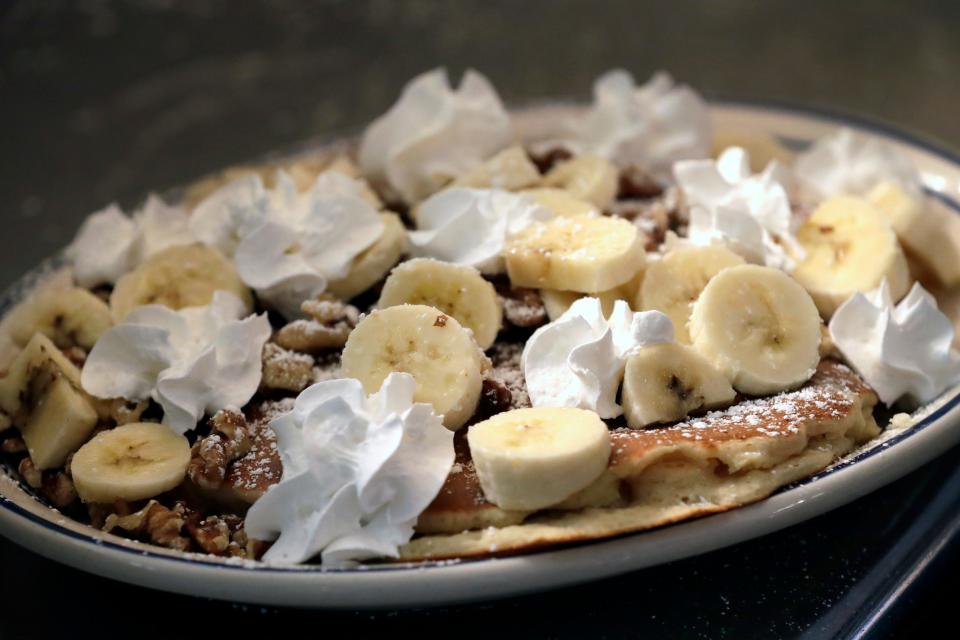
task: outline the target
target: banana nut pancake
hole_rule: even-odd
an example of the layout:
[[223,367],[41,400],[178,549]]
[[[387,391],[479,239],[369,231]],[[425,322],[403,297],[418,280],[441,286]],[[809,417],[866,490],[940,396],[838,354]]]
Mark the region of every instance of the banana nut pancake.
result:
[[537,513],[505,511],[486,501],[466,447],[460,444],[456,466],[437,498],[419,518],[417,530],[421,535],[402,548],[401,560],[434,559],[509,553],[637,531],[729,509],[764,498],[779,487],[823,469],[840,456],[880,433],[872,412],[877,400],[871,389],[845,365],[830,359],[822,361],[814,377],[800,389],[761,399],[745,399],[726,410],[713,412],[666,428],[651,430],[616,429],[612,433],[613,452],[606,473],[589,487],[553,509]]
[[[883,198],[865,193],[844,174],[885,155],[841,132],[814,144],[840,191],[805,192],[779,166],[751,167],[747,150],[732,147],[711,158],[707,107],[692,91],[658,75],[642,89],[621,73],[604,76],[585,139],[566,147],[554,138],[585,110],[506,112],[487,80],[468,72],[463,96],[431,71],[356,142],[346,142],[261,166],[236,167],[196,184],[175,204],[152,197],[129,215],[114,204],[90,216],[65,254],[68,266],[35,290],[0,323],[0,426],[3,460],[54,507],[95,527],[175,549],[282,563],[446,559],[511,554],[648,529],[749,504],[825,468],[880,433],[873,407],[907,397],[927,402],[943,390],[951,370],[946,321],[933,299],[914,287],[905,254],[924,209],[909,175],[885,169]],[[877,351],[892,337],[927,385],[919,389]],[[443,119],[416,108],[398,121],[410,96],[443,96]],[[680,130],[659,120],[680,99]]]

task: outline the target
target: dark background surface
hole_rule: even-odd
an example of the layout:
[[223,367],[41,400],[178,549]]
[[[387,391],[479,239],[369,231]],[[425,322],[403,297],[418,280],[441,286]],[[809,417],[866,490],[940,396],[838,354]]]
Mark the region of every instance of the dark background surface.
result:
[[[546,96],[588,97],[593,78],[610,67],[626,66],[642,81],[660,67],[711,97],[786,101],[883,119],[956,149],[960,144],[960,2],[503,2],[234,2],[220,1],[62,2],[0,2],[0,286],[68,242],[83,216],[114,199],[131,206],[152,190],[163,190],[225,165],[253,158],[308,138],[356,130],[385,109],[411,75],[442,64],[456,74],[469,65],[487,73],[506,101],[516,104]],[[314,614],[209,602],[147,591],[68,570],[0,540],[0,638],[126,629],[138,637],[186,633],[194,625],[173,629],[168,616],[204,616],[219,637],[233,630],[277,630],[285,622],[308,624],[319,636],[339,625],[357,634],[414,632],[420,635],[570,637],[790,637],[806,630],[821,638],[838,616],[852,620],[866,605],[860,594],[875,576],[905,571],[913,552],[949,526],[946,518],[933,518],[908,554],[903,534],[937,503],[946,515],[957,511],[947,481],[960,456],[956,451],[907,478],[845,508],[789,530],[710,555],[582,587],[494,604],[421,612]],[[953,544],[886,617],[885,635],[919,634],[952,614],[958,563]]]

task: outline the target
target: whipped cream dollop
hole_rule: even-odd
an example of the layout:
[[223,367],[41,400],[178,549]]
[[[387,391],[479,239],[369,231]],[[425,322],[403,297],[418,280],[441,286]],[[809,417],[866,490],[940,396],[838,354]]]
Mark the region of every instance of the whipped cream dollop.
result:
[[534,222],[546,220],[554,216],[551,212],[528,197],[494,189],[451,188],[436,193],[420,204],[416,218],[418,230],[409,233],[412,254],[475,267],[483,273],[495,274],[504,272],[503,250],[508,239]]
[[383,232],[384,225],[377,211],[363,199],[363,184],[337,171],[322,172],[309,189],[300,194],[291,176],[279,170],[275,189],[267,191],[258,175],[246,176],[219,189],[198,205],[190,217],[190,229],[199,240],[216,247],[234,259],[237,271],[244,283],[256,290],[260,298],[287,318],[301,316],[300,304],[324,291],[328,282],[346,276],[355,257],[375,242]]
[[171,246],[192,243],[194,239],[188,227],[189,216],[184,209],[167,204],[158,196],[151,194],[144,205],[131,216],[127,216],[118,205],[112,204],[101,210],[90,215],[81,226],[75,238],[65,252],[73,266],[74,276],[79,285],[90,288],[105,284],[113,284],[123,275],[154,254]]
[[626,360],[633,352],[645,346],[674,341],[673,324],[667,316],[657,311],[633,312],[625,301],[617,300],[609,319],[605,318],[600,299],[587,297],[577,300],[557,320],[538,329],[527,342],[521,357],[521,365],[533,407],[573,407],[595,411],[602,418],[615,418],[623,413],[616,399],[617,391],[623,377]]
[[830,320],[829,330],[836,347],[887,405],[906,395],[921,403],[932,400],[950,386],[960,381],[960,357],[950,349],[954,338],[954,327],[949,318],[939,310],[935,299],[917,282],[906,296],[894,307],[888,284],[885,279],[879,288],[868,293],[856,293],[840,306]]
[[798,221],[792,214],[789,196],[792,180],[790,173],[778,162],[772,160],[760,174],[753,174],[750,169],[748,152],[738,147],[730,147],[723,152],[717,160],[689,160],[676,163],[673,169],[676,180],[690,209],[690,222],[688,228],[688,239],[692,244],[705,245],[720,241],[751,262],[790,270],[794,264],[792,256],[801,257],[803,252],[794,235],[795,227]]
[[405,86],[400,97],[390,110],[371,124],[365,132],[359,150],[359,162],[364,174],[380,187],[391,190],[410,203],[423,199],[457,176],[468,171],[511,144],[514,135],[511,120],[492,84],[482,75],[470,69],[465,73],[459,87],[454,91],[444,69],[437,69],[415,77]]
[[842,128],[819,139],[807,150],[798,156],[794,168],[794,173],[803,186],[821,199],[843,194],[856,195],[865,195],[881,182],[892,182],[904,189],[907,193],[917,197],[922,194],[920,175],[910,159],[893,146],[877,138],[858,133],[846,128]]
[[161,305],[138,306],[121,322],[104,333],[92,348],[82,369],[81,382],[84,389],[95,397],[140,400],[151,398],[164,409],[163,422],[180,434],[193,429],[202,416],[227,408],[239,408],[246,404],[257,390],[261,379],[261,351],[272,330],[265,314],[246,317],[246,307],[238,297],[225,291],[216,291],[209,306],[186,308],[176,311]]
[[378,392],[368,397],[357,379],[341,379],[322,382],[305,389],[297,398],[292,411],[271,421],[283,463],[282,481],[268,490],[248,511],[244,529],[255,539],[276,540],[263,557],[267,562],[302,563],[321,553],[323,565],[343,565],[373,557],[397,557],[399,546],[411,539],[417,518],[438,494],[454,462],[453,433],[445,428],[429,404],[413,404],[416,382],[408,373],[389,373]]
[[594,104],[580,122],[575,124],[577,150],[595,153],[607,158],[619,166],[638,165],[663,181],[670,180],[672,165],[678,160],[705,158],[710,156],[712,136],[708,108],[702,98],[688,86],[676,84],[670,75],[659,71],[643,86],[637,87],[630,73],[623,70],[613,70],[601,76],[594,84]]

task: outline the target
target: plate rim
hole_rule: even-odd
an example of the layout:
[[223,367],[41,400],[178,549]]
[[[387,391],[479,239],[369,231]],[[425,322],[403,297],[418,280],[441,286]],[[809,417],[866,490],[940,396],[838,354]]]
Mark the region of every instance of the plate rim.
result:
[[[443,605],[504,597],[576,584],[700,554],[765,535],[832,510],[905,475],[960,441],[960,389],[933,402],[929,414],[907,429],[812,476],[782,487],[765,499],[721,513],[658,528],[572,546],[509,557],[367,566],[351,569],[330,569],[315,565],[282,566],[248,562],[232,562],[201,555],[157,551],[155,547],[142,543],[116,542],[74,530],[19,506],[0,489],[0,532],[10,540],[55,561],[102,576],[165,591],[263,604],[323,608],[388,608]],[[894,140],[945,160],[960,172],[960,153],[940,142],[883,121],[852,113],[773,100],[719,100],[709,100],[710,110],[760,111],[837,126],[850,126]],[[638,561],[629,549],[641,540],[664,545],[654,561]],[[889,458],[896,450],[897,469],[870,476],[868,472],[879,465],[881,457]],[[1,297],[8,302],[40,266],[19,277]],[[960,202],[928,186],[925,193],[940,200],[960,214]],[[599,547],[619,560],[615,563],[594,561]],[[425,593],[408,587],[410,578],[429,584]],[[707,528],[719,535],[705,538],[698,531]],[[756,528],[742,536],[735,533],[751,524]],[[70,519],[48,506],[61,519]]]

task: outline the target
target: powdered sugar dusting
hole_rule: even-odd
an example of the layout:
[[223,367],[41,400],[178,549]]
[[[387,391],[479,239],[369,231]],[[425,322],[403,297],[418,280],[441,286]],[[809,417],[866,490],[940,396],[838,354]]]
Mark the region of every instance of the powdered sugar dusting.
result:
[[743,438],[752,436],[787,437],[800,433],[801,428],[812,420],[826,421],[842,419],[847,416],[866,388],[855,374],[844,365],[830,361],[822,364],[813,378],[799,389],[764,398],[746,399],[726,409],[708,413],[703,416],[660,429],[646,430],[633,430],[621,428],[614,431],[619,438],[641,438],[649,441],[649,445],[667,445],[679,438],[686,440],[702,440],[705,432],[709,431],[714,438],[719,434],[727,434],[731,437]]

